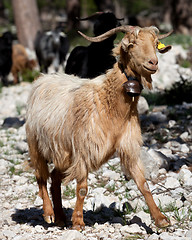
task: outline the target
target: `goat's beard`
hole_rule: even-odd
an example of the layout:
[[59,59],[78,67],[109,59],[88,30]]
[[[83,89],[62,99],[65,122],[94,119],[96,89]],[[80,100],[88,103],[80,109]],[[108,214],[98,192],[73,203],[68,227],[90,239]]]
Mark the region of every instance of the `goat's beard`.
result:
[[141,83],[143,87],[148,89],[151,90],[152,88],[152,80],[151,75],[147,75],[145,76],[141,76]]

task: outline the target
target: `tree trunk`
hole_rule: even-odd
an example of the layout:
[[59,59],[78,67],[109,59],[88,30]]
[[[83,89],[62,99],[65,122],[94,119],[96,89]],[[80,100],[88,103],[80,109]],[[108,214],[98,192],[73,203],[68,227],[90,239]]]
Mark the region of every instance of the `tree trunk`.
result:
[[41,27],[38,10],[36,0],[12,0],[12,4],[13,8],[15,22],[17,30],[17,36],[20,43],[29,48],[33,50],[34,48],[34,41],[37,31],[41,29]]
[[168,19],[170,19],[171,22],[174,30],[177,32],[185,34],[191,34],[192,32],[192,1],[190,0],[168,0],[166,1],[165,10],[166,8],[165,14],[166,21]]

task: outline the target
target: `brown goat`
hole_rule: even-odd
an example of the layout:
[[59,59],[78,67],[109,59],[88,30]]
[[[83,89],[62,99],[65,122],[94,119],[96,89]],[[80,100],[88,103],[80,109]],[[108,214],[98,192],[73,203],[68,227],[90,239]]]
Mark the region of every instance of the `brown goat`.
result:
[[[61,183],[63,179],[65,184],[76,178],[77,184],[76,194],[77,198],[75,208],[72,217],[73,228],[78,229],[84,227],[83,214],[83,207],[84,199],[87,193],[87,178],[89,172],[99,169],[102,164],[106,163],[113,154],[117,151],[120,157],[121,163],[127,175],[131,175],[145,199],[150,211],[151,215],[157,226],[162,227],[169,225],[169,222],[156,205],[144,176],[144,172],[140,158],[140,150],[142,143],[142,139],[137,109],[137,105],[142,85],[151,88],[152,84],[151,74],[155,73],[158,67],[158,60],[156,55],[156,51],[158,43],[158,29],[154,27],[144,28],[122,26],[109,31],[99,37],[89,38],[92,41],[100,41],[114,33],[120,31],[126,32],[126,33],[119,45],[114,49],[114,53],[117,57],[118,61],[110,71],[92,80],[84,79],[64,74],[49,74],[40,76],[34,83],[28,102],[26,126],[27,139],[31,161],[35,169],[40,195],[43,199],[44,220],[48,222],[53,222],[62,223],[66,221],[65,215],[62,210],[61,191]],[[48,169],[48,162],[53,162],[55,167],[51,174],[51,191],[54,210],[50,199],[48,195],[46,184],[50,175]],[[160,51],[165,52],[171,48],[169,45]],[[135,95],[135,87],[138,90]]]
[[14,84],[20,83],[19,82],[19,78],[18,74],[21,73],[22,73],[28,69],[31,70],[33,70],[37,63],[36,62],[34,59],[29,60],[27,53],[24,46],[20,44],[14,44],[12,50],[13,50],[12,55],[12,60],[13,62],[11,70],[12,74],[13,74],[14,80],[13,79]]

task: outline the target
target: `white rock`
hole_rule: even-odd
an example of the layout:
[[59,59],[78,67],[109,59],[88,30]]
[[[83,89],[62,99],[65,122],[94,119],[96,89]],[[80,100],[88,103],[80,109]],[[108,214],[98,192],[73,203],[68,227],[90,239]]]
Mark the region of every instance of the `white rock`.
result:
[[37,208],[38,207],[43,205],[43,201],[41,197],[38,195],[37,194],[36,200],[35,198],[34,204]]
[[165,187],[168,188],[175,188],[180,187],[180,183],[179,182],[176,178],[170,177],[168,177],[165,182]]
[[149,106],[146,100],[143,96],[140,96],[137,107],[139,114],[146,114],[149,110]]
[[[6,165],[0,165],[0,175],[4,175],[7,171],[7,169]],[[1,158],[0,160],[1,162]]]
[[175,120],[170,120],[168,123],[168,127],[171,128],[175,126],[176,122]]
[[183,141],[187,141],[189,136],[188,132],[185,132],[181,134],[180,137]]
[[167,172],[166,169],[162,168],[160,170],[159,168],[158,174],[161,175],[166,175]]
[[190,202],[192,205],[192,192],[190,193],[185,195],[185,197],[189,203]]
[[192,177],[192,174],[190,170],[183,168],[182,168],[179,173],[178,175],[178,179],[184,184]]
[[181,152],[185,153],[189,153],[190,150],[189,149],[187,145],[186,144],[182,144],[180,150]]
[[155,233],[154,233],[146,240],[159,240],[159,235],[158,235]]
[[172,155],[172,150],[167,148],[161,148],[157,151],[160,152],[166,156],[167,157],[171,157]]
[[[167,120],[167,116],[161,112],[153,112],[151,113],[150,114],[150,118],[153,123],[162,123],[166,121]],[[166,130],[168,131],[167,128]]]
[[164,147],[165,147],[174,151],[180,151],[181,145],[179,142],[175,141],[168,141],[165,145],[164,143]]
[[29,179],[23,176],[20,176],[19,180],[17,181],[17,185],[21,185],[27,183],[28,180]]
[[[155,178],[157,177],[157,173],[160,167],[161,163],[160,163],[154,159],[154,158],[150,153],[150,151],[146,151],[143,147],[141,150],[141,160],[142,160],[145,171],[145,177],[149,179],[153,177],[152,176]],[[151,150],[152,153],[155,150]]]
[[120,158],[119,157],[115,157],[109,160],[109,164],[114,165],[118,165],[120,162]]
[[192,178],[190,178],[186,180],[183,185],[185,187],[191,187],[192,185]]
[[13,231],[9,230],[4,230],[2,231],[3,235],[7,238],[5,239],[12,239],[15,235],[15,233]]
[[108,170],[103,173],[103,177],[105,177],[115,180],[119,180],[120,178],[120,174],[116,172],[111,170]]
[[61,238],[59,239],[68,240],[83,240],[87,239],[83,236],[84,235],[79,232],[80,231],[73,230],[69,230],[63,233]]
[[160,240],[170,240],[171,239],[171,235],[167,232],[164,232],[160,234],[159,237]]
[[188,237],[192,239],[192,230],[188,230],[186,233],[186,237]]
[[95,195],[95,196],[92,203],[93,207],[93,211],[98,212],[100,211],[103,206],[109,207],[112,203],[119,201],[118,197],[114,196],[106,196],[102,194],[98,195],[100,194]]
[[143,212],[145,211],[140,211],[140,212],[135,214],[136,216],[140,218],[142,222],[144,222],[148,227],[151,223],[151,218],[150,214]]
[[147,167],[148,169],[150,165],[151,166],[151,170],[150,171],[155,173],[156,175],[158,174],[158,170],[161,168],[168,168],[169,160],[162,152],[154,150],[155,149],[149,149],[148,151],[149,155],[153,158],[148,160],[150,160],[150,162],[145,162],[145,167],[147,163],[148,166]]
[[35,231],[39,233],[41,233],[45,231],[45,228],[44,230],[43,226],[38,225],[36,226],[35,227]]
[[134,200],[130,202],[130,206],[131,205],[133,209],[137,209],[137,211],[142,210],[145,208],[146,208],[146,202],[145,202],[143,198],[143,200],[141,199],[134,199]]
[[15,147],[19,152],[24,153],[28,151],[28,146],[27,142],[21,141],[23,142],[17,142],[15,145]]
[[126,225],[120,228],[120,231],[125,237],[127,233],[143,233],[144,231],[136,224],[132,224],[130,225]]
[[7,202],[5,202],[4,204],[3,202],[3,207],[7,209],[8,209],[12,206]]
[[23,237],[25,236],[18,235],[14,237],[13,240],[25,240],[29,239],[29,236]]
[[97,195],[102,194],[107,190],[104,188],[99,187],[94,189],[93,189],[92,193]]
[[179,199],[177,199],[175,203],[175,207],[179,208],[183,207],[183,202]]
[[94,184],[98,181],[97,180],[95,176],[95,174],[91,173],[89,173],[89,178],[88,176],[89,182],[89,184]]
[[153,196],[155,203],[156,201],[157,206],[161,205],[163,208],[167,207],[168,205],[173,204],[175,203],[175,199],[169,196],[170,195],[160,194],[158,195],[154,194]]
[[178,214],[180,219],[184,219],[188,218],[189,211],[188,207],[183,207],[178,210]]

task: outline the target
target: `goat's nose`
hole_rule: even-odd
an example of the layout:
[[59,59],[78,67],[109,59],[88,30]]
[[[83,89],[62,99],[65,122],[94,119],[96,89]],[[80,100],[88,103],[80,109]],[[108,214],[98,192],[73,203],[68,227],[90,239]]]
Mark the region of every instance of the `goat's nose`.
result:
[[158,59],[157,59],[153,58],[155,59],[150,59],[149,62],[149,64],[154,65],[156,65],[154,66],[158,65]]

